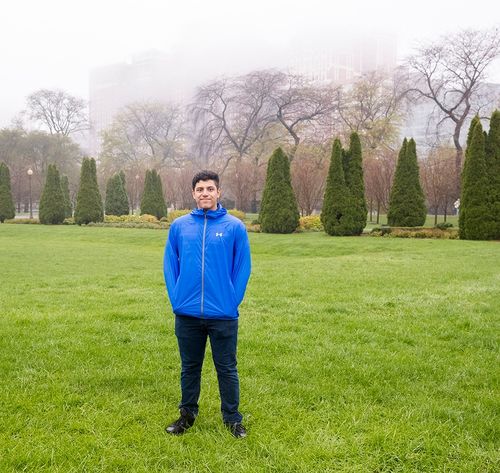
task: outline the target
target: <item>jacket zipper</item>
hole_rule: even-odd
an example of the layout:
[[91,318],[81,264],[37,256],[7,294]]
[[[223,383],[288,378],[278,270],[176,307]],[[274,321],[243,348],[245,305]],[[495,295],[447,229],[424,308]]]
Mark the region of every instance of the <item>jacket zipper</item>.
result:
[[202,246],[202,265],[201,272],[202,270],[201,291],[201,317],[203,317],[204,305],[204,276],[205,254],[205,239],[206,235],[207,217],[206,211],[205,210],[204,223],[203,233]]

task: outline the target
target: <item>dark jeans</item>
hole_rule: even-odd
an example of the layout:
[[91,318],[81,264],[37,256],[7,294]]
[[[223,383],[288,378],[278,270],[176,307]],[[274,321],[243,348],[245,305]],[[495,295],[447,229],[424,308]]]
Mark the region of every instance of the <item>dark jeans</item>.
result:
[[212,351],[212,356],[217,373],[221,403],[221,409],[224,422],[241,422],[242,416],[238,410],[239,404],[239,383],[236,358],[237,344],[238,320],[206,319],[177,315],[175,321],[175,333],[177,337],[182,365],[181,374],[181,384],[182,398],[179,408],[185,408],[194,415],[198,414],[202,365],[204,359],[207,337],[209,337]]

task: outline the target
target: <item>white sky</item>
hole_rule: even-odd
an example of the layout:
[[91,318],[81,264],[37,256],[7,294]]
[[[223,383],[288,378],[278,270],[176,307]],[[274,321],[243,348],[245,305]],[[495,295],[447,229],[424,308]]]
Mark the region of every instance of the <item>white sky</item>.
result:
[[[90,67],[125,61],[131,54],[149,49],[156,49],[179,52],[186,48],[213,48],[230,62],[232,55],[252,47],[255,67],[259,67],[259,57],[263,58],[278,46],[285,47],[311,35],[320,38],[338,30],[358,31],[362,34],[373,30],[394,33],[398,39],[398,51],[400,58],[409,52],[415,41],[421,41],[463,28],[489,28],[500,24],[500,2],[477,3],[461,0],[422,0],[412,3],[402,0],[359,0],[354,2],[329,0],[136,0],[17,0],[3,2],[0,32],[0,126],[7,126],[12,118],[24,108],[26,95],[40,88],[61,88],[75,95],[88,98],[88,72]],[[490,79],[500,83],[500,66],[498,60],[490,73]]]

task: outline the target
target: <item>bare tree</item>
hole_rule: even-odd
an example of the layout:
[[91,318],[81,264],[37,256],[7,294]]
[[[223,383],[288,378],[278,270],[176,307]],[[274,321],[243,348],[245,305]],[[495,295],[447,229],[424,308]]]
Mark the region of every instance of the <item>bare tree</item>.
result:
[[234,160],[229,167],[224,179],[224,188],[229,191],[224,193],[224,197],[228,194],[234,197],[236,208],[245,211],[253,210],[252,203],[252,199],[254,194],[254,190],[262,183],[262,176],[258,169],[255,161],[247,159],[241,160]]
[[418,99],[425,99],[433,102],[438,112],[438,127],[450,120],[453,124],[453,142],[456,150],[455,163],[455,190],[458,195],[460,186],[459,178],[463,159],[463,150],[461,142],[461,134],[462,128],[468,117],[475,112],[483,104],[480,95],[481,84],[486,80],[486,69],[500,55],[500,33],[498,29],[491,30],[463,30],[451,35],[442,37],[439,41],[427,44],[418,48],[414,55],[408,57],[408,65],[411,72],[412,86],[409,90]]
[[195,171],[191,164],[188,161],[185,166],[181,168],[172,168],[165,170],[162,174],[164,185],[163,187],[167,203],[175,209],[191,209],[194,203],[191,191],[191,181]]
[[206,161],[213,156],[214,151],[224,157],[224,161],[218,168],[222,174],[233,159],[241,160],[244,156],[249,154],[250,150],[265,134],[268,127],[275,119],[269,98],[276,77],[272,74],[260,72],[253,72],[240,77],[217,80],[199,88],[196,94],[194,102],[189,109],[194,122],[199,150]]
[[166,166],[181,167],[183,163],[184,143],[184,119],[180,108],[174,105],[154,102],[155,103],[134,103],[123,108],[115,117],[110,127],[103,132],[103,150],[101,154],[103,169],[108,169],[111,173],[123,169],[137,169],[154,168],[160,170]]
[[376,150],[381,147],[393,149],[398,137],[398,128],[405,113],[407,89],[405,79],[397,70],[391,78],[379,72],[375,71],[364,74],[349,89],[343,88],[337,90],[338,116],[346,128],[348,133],[357,132],[361,139],[365,149]]
[[327,148],[315,147],[301,147],[297,153],[296,157],[291,166],[291,172],[292,182],[298,205],[300,209],[301,215],[311,215],[315,209],[319,209],[323,197],[328,169],[329,162],[327,158],[328,152]]
[[148,149],[151,157],[157,163],[160,168],[169,163],[179,166],[181,165],[182,143],[184,136],[184,119],[180,107],[174,105],[155,102],[153,103],[135,103],[125,107],[123,118],[136,135],[141,137],[144,144]]
[[434,224],[436,225],[439,212],[443,212],[444,216],[444,221],[446,221],[447,213],[453,200],[455,190],[453,166],[451,165],[453,161],[453,156],[450,148],[439,148],[431,151],[427,157],[421,161],[421,177],[428,205],[434,214]]
[[295,154],[304,134],[306,129],[311,129],[317,124],[323,124],[325,120],[336,108],[335,94],[338,90],[328,86],[312,86],[303,76],[279,71],[269,71],[275,78],[272,82],[274,86],[270,93],[270,97],[275,107],[276,118],[293,140],[293,145],[288,154],[290,161],[293,161]]
[[87,111],[87,105],[84,100],[73,96],[61,90],[55,90],[41,89],[29,95],[27,99],[28,114],[30,119],[38,122],[43,126],[47,128],[50,134],[58,134],[66,136],[76,132],[87,130],[89,126]]
[[383,149],[366,157],[363,161],[365,185],[365,192],[369,206],[370,220],[372,220],[372,211],[376,210],[376,223],[380,223],[380,216],[381,210],[386,211],[388,210],[389,201],[391,188],[397,160],[397,152],[387,149]]

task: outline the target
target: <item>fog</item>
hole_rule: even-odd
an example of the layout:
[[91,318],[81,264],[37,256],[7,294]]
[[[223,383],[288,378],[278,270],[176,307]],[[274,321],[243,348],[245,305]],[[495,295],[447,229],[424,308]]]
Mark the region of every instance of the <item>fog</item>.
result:
[[[463,28],[489,28],[500,23],[500,3],[489,3],[483,10],[469,1],[445,0],[422,0],[411,7],[408,2],[392,0],[360,1],[351,4],[320,0],[256,0],[245,2],[222,0],[195,0],[87,1],[47,0],[43,2],[32,0],[20,0],[2,5],[3,24],[0,30],[0,54],[2,67],[0,77],[0,126],[7,126],[24,107],[27,94],[41,88],[59,88],[87,99],[89,70],[97,66],[127,61],[134,54],[153,49],[167,52],[179,59],[179,68],[188,68],[200,82],[212,76],[242,72],[255,68],[284,67],[297,49],[305,45],[314,48],[332,41],[340,41],[382,32],[397,41],[397,52],[400,59],[407,55],[417,43]],[[500,68],[498,60],[488,74],[491,81],[500,82]]]

